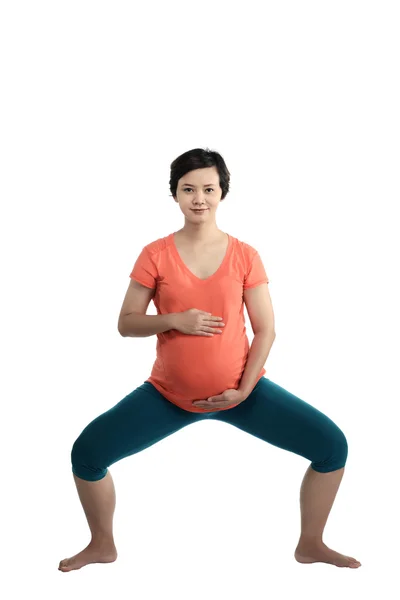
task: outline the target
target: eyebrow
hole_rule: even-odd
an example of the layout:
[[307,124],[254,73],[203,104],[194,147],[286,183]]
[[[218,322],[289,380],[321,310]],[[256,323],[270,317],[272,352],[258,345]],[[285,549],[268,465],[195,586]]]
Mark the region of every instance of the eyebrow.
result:
[[[217,184],[211,183],[209,184],[204,184],[204,187],[210,186],[214,186]],[[197,187],[193,185],[188,183],[184,183],[181,185],[187,185],[191,187]]]

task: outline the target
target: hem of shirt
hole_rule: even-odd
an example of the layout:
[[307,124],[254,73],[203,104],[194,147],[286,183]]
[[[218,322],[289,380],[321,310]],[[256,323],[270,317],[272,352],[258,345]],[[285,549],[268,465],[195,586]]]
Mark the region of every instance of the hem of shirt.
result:
[[149,285],[142,280],[139,279],[135,276],[130,275],[129,277],[134,280],[138,282],[146,287],[151,289],[155,289],[156,288]]
[[253,288],[254,287],[258,286],[264,283],[269,283],[269,279],[265,279],[265,278],[257,282],[252,284],[253,285],[245,286],[243,288],[244,290]]
[[[242,402],[237,403],[232,406],[217,409],[217,410],[210,411],[206,409],[199,408],[195,410],[182,406],[176,401],[175,402],[172,398],[168,398],[165,394],[166,390],[163,389],[158,383],[153,380],[151,376],[145,381],[152,384],[166,400],[177,406],[179,408],[185,411],[193,413],[205,413],[218,412],[228,410],[234,408]],[[253,389],[266,372],[266,369],[263,367],[254,385]]]

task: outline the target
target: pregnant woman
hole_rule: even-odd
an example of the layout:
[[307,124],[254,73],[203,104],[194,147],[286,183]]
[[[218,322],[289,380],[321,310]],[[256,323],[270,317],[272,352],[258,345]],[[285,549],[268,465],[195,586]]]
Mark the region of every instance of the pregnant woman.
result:
[[[91,533],[89,545],[75,556],[60,561],[59,570],[64,572],[78,569],[87,564],[113,562],[118,557],[113,535],[113,520],[116,498],[109,466],[145,449],[186,426],[204,419],[220,420],[287,451],[295,453],[310,461],[300,489],[301,530],[294,557],[300,563],[324,562],[341,567],[358,568],[361,562],[328,548],[323,541],[323,531],[343,476],[348,450],[346,436],[332,420],[317,409],[265,377],[265,363],[275,338],[274,314],[268,287],[269,280],[260,256],[254,247],[218,229],[215,213],[229,191],[230,174],[221,154],[207,149],[193,149],[179,156],[171,164],[170,190],[184,217],[183,228],[145,246],[135,261],[119,317],[118,328],[121,335],[135,337],[157,336],[157,353],[150,377],[114,406],[88,424],[73,444],[71,456],[73,476]],[[254,335],[251,346],[247,338],[244,317],[245,304]],[[158,315],[145,314],[152,299]]]

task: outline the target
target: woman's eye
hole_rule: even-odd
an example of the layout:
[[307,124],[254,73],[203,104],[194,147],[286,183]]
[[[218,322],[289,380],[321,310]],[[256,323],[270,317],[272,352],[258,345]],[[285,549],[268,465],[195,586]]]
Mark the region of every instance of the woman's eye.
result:
[[[188,190],[192,190],[192,188],[190,188],[186,187],[185,189],[184,187],[184,191]],[[207,190],[212,190],[213,192],[213,188],[207,188]]]

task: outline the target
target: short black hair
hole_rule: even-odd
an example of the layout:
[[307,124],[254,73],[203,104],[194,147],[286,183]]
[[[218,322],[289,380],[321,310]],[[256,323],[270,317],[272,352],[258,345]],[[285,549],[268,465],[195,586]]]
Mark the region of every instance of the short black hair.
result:
[[218,169],[219,181],[222,192],[221,200],[224,199],[229,191],[230,173],[223,158],[219,153],[208,148],[196,148],[186,152],[179,156],[170,164],[170,170],[171,168],[169,185],[173,197],[176,197],[177,186],[180,178],[190,171],[201,168],[206,168],[214,166]]

